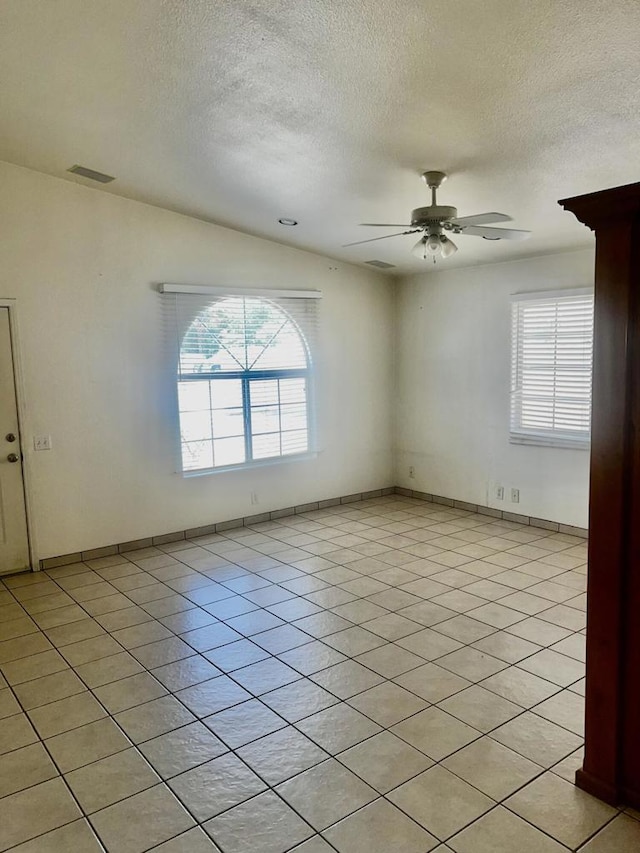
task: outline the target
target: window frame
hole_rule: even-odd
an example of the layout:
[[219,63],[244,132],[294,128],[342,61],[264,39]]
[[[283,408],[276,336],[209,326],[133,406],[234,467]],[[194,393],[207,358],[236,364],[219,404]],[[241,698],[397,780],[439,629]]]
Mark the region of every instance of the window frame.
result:
[[[171,314],[169,331],[173,364],[179,365],[182,342],[191,324],[200,313],[217,302],[227,299],[254,299],[274,306],[289,320],[296,330],[305,353],[306,367],[284,368],[245,369],[218,371],[205,371],[189,374],[174,369],[176,440],[176,472],[188,478],[265,466],[279,465],[316,458],[316,422],[314,357],[315,353],[317,316],[315,310],[311,311],[309,323],[300,324],[300,316],[290,310],[294,300],[316,300],[322,298],[322,292],[314,290],[272,290],[253,288],[232,288],[180,285],[163,283],[159,287],[160,293],[169,294],[165,298],[169,304],[175,301]],[[226,465],[190,469],[184,467],[181,415],[178,390],[180,385],[195,381],[220,381],[240,379],[242,391],[242,410],[244,433],[245,461]],[[261,458],[253,458],[253,441],[255,437],[251,429],[251,382],[277,379],[303,378],[305,382],[307,450],[297,453],[289,453]],[[191,296],[193,301],[187,312],[191,318],[187,323],[180,323],[178,301]],[[314,306],[313,302],[307,301],[307,308]]]
[[[521,399],[517,404],[516,399],[518,394],[522,395],[522,389],[518,385],[518,380],[524,370],[520,357],[521,351],[518,339],[520,324],[518,313],[519,306],[525,303],[547,303],[589,297],[594,300],[594,289],[590,287],[561,289],[552,291],[537,291],[512,294],[511,299],[511,368],[510,372],[511,382],[509,400],[509,443],[511,444],[582,450],[589,450],[591,445],[591,428],[584,437],[557,430],[538,430],[522,427]],[[589,397],[589,415],[591,419],[592,403],[592,394],[590,390]],[[593,346],[591,352],[591,374],[593,371]],[[554,340],[554,351],[557,346],[557,334]]]
[[[208,468],[185,469],[182,462],[182,439],[180,444],[181,473],[187,477],[281,463],[313,458],[318,454],[312,449],[315,445],[314,416],[311,363],[308,357],[308,368],[301,368],[273,370],[209,372],[181,376],[177,382],[240,380],[242,389],[242,408],[244,428],[245,461],[228,465],[221,465]],[[300,453],[283,454],[262,458],[253,458],[253,434],[251,428],[251,398],[250,385],[252,381],[274,380],[299,377],[306,379],[307,449]],[[181,413],[178,406],[178,419]]]

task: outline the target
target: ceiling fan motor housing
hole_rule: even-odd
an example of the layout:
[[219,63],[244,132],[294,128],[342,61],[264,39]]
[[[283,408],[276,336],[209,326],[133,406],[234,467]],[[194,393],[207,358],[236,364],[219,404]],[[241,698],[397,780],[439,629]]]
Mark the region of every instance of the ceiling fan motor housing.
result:
[[438,205],[429,205],[431,206],[417,208],[412,211],[411,220],[411,225],[416,227],[427,226],[431,224],[448,222],[457,218],[457,210],[454,206]]

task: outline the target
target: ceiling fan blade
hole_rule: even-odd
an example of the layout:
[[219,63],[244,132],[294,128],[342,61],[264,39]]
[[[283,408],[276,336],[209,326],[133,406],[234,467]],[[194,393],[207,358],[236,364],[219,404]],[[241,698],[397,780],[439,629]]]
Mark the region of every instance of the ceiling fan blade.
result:
[[386,239],[392,237],[401,236],[415,233],[423,229],[412,229],[412,230],[400,232],[395,234],[386,235],[382,237],[367,239],[368,240],[357,241],[347,244],[343,244],[342,247],[348,247],[370,242]]
[[408,228],[411,226],[406,223],[359,223],[360,226],[373,227],[397,227]]
[[502,239],[519,241],[527,239],[531,233],[530,231],[511,229],[486,227],[484,226],[467,226],[461,228],[461,235],[469,235],[483,237],[489,240],[497,240]]
[[483,225],[498,222],[512,221],[512,217],[505,214],[493,212],[486,213],[463,217],[458,217],[451,221],[455,224],[459,225],[470,226]]

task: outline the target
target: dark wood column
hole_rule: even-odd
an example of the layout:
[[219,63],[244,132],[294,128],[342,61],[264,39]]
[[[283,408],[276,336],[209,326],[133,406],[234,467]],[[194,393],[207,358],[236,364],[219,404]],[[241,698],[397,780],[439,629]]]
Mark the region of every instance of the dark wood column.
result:
[[610,803],[622,802],[640,809],[640,183],[564,200],[558,202],[596,233],[594,365],[589,532],[587,627],[586,736],[584,766],[576,775],[576,785]]

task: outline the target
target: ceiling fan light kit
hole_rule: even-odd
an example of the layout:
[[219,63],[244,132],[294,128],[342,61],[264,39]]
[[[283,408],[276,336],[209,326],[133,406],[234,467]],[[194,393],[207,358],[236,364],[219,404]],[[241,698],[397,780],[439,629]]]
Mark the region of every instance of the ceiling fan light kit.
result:
[[456,244],[445,235],[431,234],[422,237],[412,250],[412,254],[420,259],[425,260],[432,258],[435,264],[436,258],[439,254],[444,258],[449,257],[459,250]]
[[490,227],[486,227],[487,223],[511,221],[511,217],[505,214],[493,212],[463,217],[458,217],[456,208],[448,205],[437,205],[437,191],[447,178],[445,172],[431,170],[423,173],[422,178],[431,191],[431,202],[429,206],[416,208],[412,211],[410,225],[385,223],[360,223],[367,227],[399,227],[408,229],[397,233],[346,244],[345,247],[400,236],[422,232],[423,236],[412,249],[412,254],[424,261],[432,257],[434,264],[437,257],[448,258],[459,249],[444,232],[481,237],[488,240],[522,240],[530,237],[530,231]]

